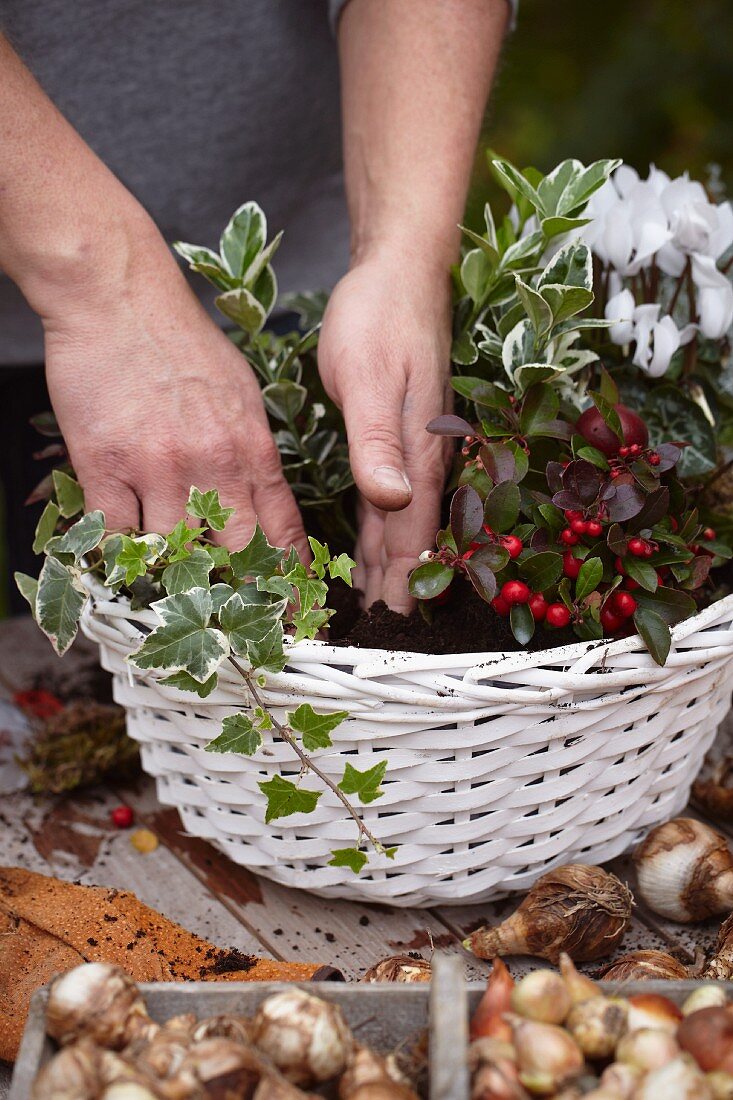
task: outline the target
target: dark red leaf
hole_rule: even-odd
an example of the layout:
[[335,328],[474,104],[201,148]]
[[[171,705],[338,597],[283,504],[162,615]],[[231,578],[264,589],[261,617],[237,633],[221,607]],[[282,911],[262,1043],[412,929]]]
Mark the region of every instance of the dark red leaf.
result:
[[480,457],[487,473],[495,483],[515,480],[517,471],[515,458],[511,449],[503,443],[489,443],[480,449]]
[[471,485],[463,485],[457,489],[453,496],[450,508],[450,525],[459,553],[465,552],[481,530],[484,517],[484,505],[477,491]]
[[603,479],[602,473],[592,464],[583,459],[579,459],[569,463],[564,470],[562,476],[563,489],[575,495],[578,500],[586,507],[593,503],[598,497]]
[[467,575],[478,595],[488,603],[493,599],[496,593],[497,585],[494,573],[489,566],[481,562],[477,563],[474,567],[473,558],[466,562],[466,569]]
[[452,414],[445,414],[432,419],[428,424],[426,429],[429,433],[434,434],[455,437],[474,436],[474,430],[473,426],[462,418]]

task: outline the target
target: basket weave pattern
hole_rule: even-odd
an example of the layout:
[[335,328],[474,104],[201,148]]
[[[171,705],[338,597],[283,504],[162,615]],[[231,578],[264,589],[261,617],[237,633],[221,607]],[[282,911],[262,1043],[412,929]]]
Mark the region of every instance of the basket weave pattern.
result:
[[178,808],[186,831],[213,842],[234,861],[279,882],[331,896],[402,905],[476,902],[526,888],[550,867],[567,861],[600,862],[623,853],[650,827],[683,809],[693,780],[729,706],[733,684],[733,599],[731,595],[673,629],[673,649],[664,669],[654,664],[637,636],[614,642],[586,643],[535,653],[428,656],[331,647],[316,641],[292,646],[285,672],[269,677],[264,696],[279,715],[305,701],[322,710],[345,709],[352,716],[333,732],[333,748],[316,753],[320,767],[337,782],[347,760],[362,770],[388,758],[384,796],[362,809],[365,822],[384,844],[399,846],[395,861],[373,858],[361,876],[328,865],[331,849],[354,844],[355,827],[331,792],[325,791],[314,812],[264,824],[265,800],[256,783],[280,773],[297,779],[298,767],[288,746],[277,740],[254,758],[204,752],[225,716],[248,705],[247,691],[235,672],[222,665],[218,689],[205,700],[160,684],[155,674],[132,669],[124,659],[158,621],[150,610],[131,612],[125,601],[92,600],[82,620],[85,633],[100,645],[102,664],[114,674],[115,699],[127,709],[128,734],[140,743],[144,770],[155,777],[160,801]]

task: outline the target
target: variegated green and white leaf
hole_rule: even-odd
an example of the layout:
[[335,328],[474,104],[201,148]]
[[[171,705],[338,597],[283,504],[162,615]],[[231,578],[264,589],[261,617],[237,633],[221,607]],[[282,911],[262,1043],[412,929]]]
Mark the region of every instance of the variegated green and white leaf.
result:
[[54,501],[49,500],[46,505],[36,527],[35,535],[32,547],[34,553],[39,554],[43,553],[49,541],[55,534],[57,524],[61,514],[59,509]]
[[209,626],[213,608],[210,591],[204,588],[195,588],[187,592],[170,596],[151,604],[162,624],[149,635],[138,650],[127,659],[139,669],[166,669],[172,671],[186,671],[201,684],[209,679],[229,653],[229,644],[224,632]]
[[104,536],[105,530],[105,517],[102,511],[96,510],[86,514],[62,535],[54,546],[54,553],[72,554],[77,564],[85,554],[98,546]]
[[524,364],[535,362],[535,334],[532,324],[529,319],[525,318],[517,323],[504,340],[502,347],[502,360],[505,368],[511,379],[515,368]]
[[239,592],[235,592],[220,609],[219,622],[222,630],[227,636],[234,652],[242,656],[248,656],[248,643],[260,641],[273,631],[274,627],[279,624],[287,605],[286,600],[263,604],[246,603]]
[[76,637],[80,616],[88,597],[77,575],[55,558],[47,556],[39,577],[36,599],[36,616],[38,624],[47,636],[58,654],[63,655]]
[[112,588],[118,588],[123,584],[130,586],[136,578],[144,576],[150,566],[165,552],[166,540],[160,534],[148,533],[134,538],[126,535],[115,535],[106,542],[103,553],[107,574],[105,585]]
[[267,314],[264,308],[251,292],[242,286],[219,295],[215,300],[216,307],[227,317],[238,325],[252,337],[260,332],[265,322]]
[[257,202],[250,201],[245,203],[236,210],[222,234],[220,241],[220,249],[221,257],[227,269],[234,279],[241,280],[250,266],[265,247],[267,234],[267,223],[265,214]]
[[36,618],[36,602],[38,587],[38,580],[28,575],[21,572],[15,572],[14,577],[17,587],[22,596],[28,603],[34,618]]
[[203,492],[195,486],[191,486],[186,508],[187,513],[203,520],[206,525],[213,530],[222,531],[234,511],[233,507],[225,507],[221,504],[218,491],[214,489]]
[[61,470],[53,469],[52,476],[54,489],[58,506],[62,516],[70,518],[84,511],[84,497],[82,489],[77,481]]
[[195,547],[187,558],[176,561],[167,566],[162,574],[161,581],[166,591],[169,595],[187,591],[195,587],[209,587],[209,575],[213,565],[212,557],[204,547]]
[[581,287],[588,291],[592,291],[593,278],[591,253],[587,245],[578,241],[571,241],[559,249],[540,276],[537,287],[540,292],[545,285],[559,284],[567,286]]

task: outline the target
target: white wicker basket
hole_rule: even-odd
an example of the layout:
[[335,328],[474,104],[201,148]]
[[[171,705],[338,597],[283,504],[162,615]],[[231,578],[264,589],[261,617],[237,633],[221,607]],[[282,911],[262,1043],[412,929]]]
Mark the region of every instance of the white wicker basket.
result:
[[366,823],[384,843],[399,845],[395,860],[373,859],[360,877],[328,865],[331,849],[354,844],[354,826],[330,791],[321,796],[316,812],[264,824],[265,801],[256,783],[277,773],[298,775],[289,746],[279,741],[253,758],[204,752],[225,715],[247,706],[246,688],[223,666],[217,690],[205,701],[158,683],[155,675],[133,670],[124,660],[157,621],[152,611],[132,612],[124,601],[91,600],[83,619],[83,631],[100,645],[102,665],[113,673],[116,700],[127,708],[128,733],[140,743],[144,770],[155,777],[160,801],[177,807],[187,832],[211,841],[237,863],[284,884],[331,896],[402,905],[475,902],[527,887],[551,866],[570,861],[601,862],[623,853],[650,827],[684,808],[692,782],[728,708],[733,687],[733,595],[674,628],[672,652],[664,669],[654,664],[637,636],[613,642],[584,643],[533,653],[432,656],[333,647],[316,641],[291,646],[286,671],[269,678],[265,694],[270,705],[283,711],[304,700],[323,710],[346,709],[352,716],[333,732],[334,747],[317,753],[320,766],[337,781],[348,759],[361,769],[388,758],[384,797],[363,808]]

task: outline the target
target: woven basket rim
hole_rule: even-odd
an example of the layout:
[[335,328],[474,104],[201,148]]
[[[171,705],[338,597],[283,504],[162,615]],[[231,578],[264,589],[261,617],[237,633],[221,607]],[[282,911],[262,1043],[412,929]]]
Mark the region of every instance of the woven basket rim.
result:
[[[614,641],[603,638],[533,651],[524,650],[464,652],[444,654],[427,654],[421,652],[334,645],[326,641],[305,639],[295,643],[285,639],[287,652],[305,657],[316,657],[328,664],[363,664],[373,661],[403,665],[414,661],[434,663],[438,666],[477,667],[523,656],[531,658],[533,664],[574,662],[603,647],[608,657],[645,649],[639,634],[634,634]],[[94,611],[155,627],[160,622],[154,612],[148,609],[131,610],[129,597],[117,595],[110,600],[108,590],[94,577],[88,574],[81,579],[94,601]],[[730,612],[733,617],[733,592],[727,596],[715,601],[694,615],[672,627],[671,633],[673,646],[724,617]]]

